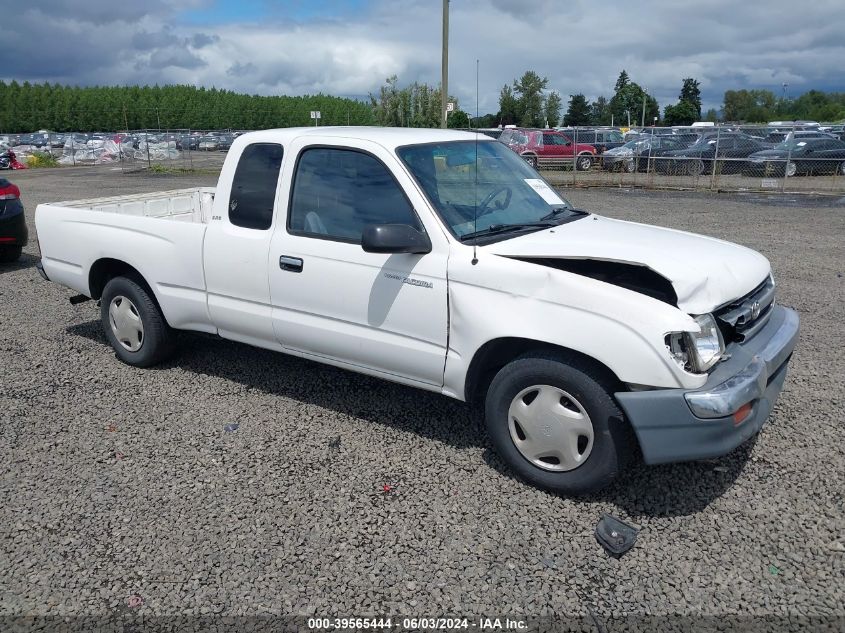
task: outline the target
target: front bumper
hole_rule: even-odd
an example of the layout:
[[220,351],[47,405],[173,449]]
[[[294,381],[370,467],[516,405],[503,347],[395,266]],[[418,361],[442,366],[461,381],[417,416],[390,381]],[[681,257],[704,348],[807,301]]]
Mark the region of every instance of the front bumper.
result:
[[[789,360],[796,344],[799,330],[799,319],[796,311],[776,305],[767,324],[755,335],[743,344],[731,344],[726,351],[731,357],[716,367],[703,387],[695,390],[666,389],[616,393],[616,398],[635,431],[646,463],[652,464],[712,458],[726,454],[756,434],[765,423],[783,386]],[[738,424],[732,415],[746,404],[751,404],[751,412]]]
[[26,246],[28,239],[28,231],[22,206],[19,200],[9,200],[5,201],[0,201],[0,246]]

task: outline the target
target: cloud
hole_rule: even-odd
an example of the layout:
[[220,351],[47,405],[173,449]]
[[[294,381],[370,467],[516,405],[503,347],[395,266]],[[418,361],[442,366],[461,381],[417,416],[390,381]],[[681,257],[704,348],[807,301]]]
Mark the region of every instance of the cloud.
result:
[[[18,53],[4,56],[0,78],[77,84],[186,83],[260,94],[302,94],[319,92],[341,95],[364,95],[377,90],[387,76],[398,74],[401,84],[423,81],[436,86],[440,77],[441,3],[424,0],[385,0],[326,2],[310,13],[308,3],[295,2],[273,10],[264,20],[235,20],[198,27],[181,19],[185,10],[201,11],[206,0],[148,0],[142,3],[122,3],[111,0],[42,0],[37,7],[12,3],[3,47]],[[770,0],[765,9],[732,0],[703,0],[693,11],[672,0],[643,0],[634,11],[621,11],[616,4],[575,0],[564,5],[557,0],[464,0],[450,3],[450,91],[466,108],[475,109],[475,59],[480,60],[480,111],[496,112],[500,87],[530,69],[549,78],[549,89],[558,90],[566,102],[569,94],[583,93],[590,99],[611,95],[615,80],[622,67],[664,105],[675,102],[684,76],[700,79],[705,107],[719,107],[725,89],[762,87],[778,91],[785,82],[793,95],[815,87],[845,91],[845,80],[838,62],[845,57],[845,15],[840,0],[815,0],[798,10],[787,0]]]

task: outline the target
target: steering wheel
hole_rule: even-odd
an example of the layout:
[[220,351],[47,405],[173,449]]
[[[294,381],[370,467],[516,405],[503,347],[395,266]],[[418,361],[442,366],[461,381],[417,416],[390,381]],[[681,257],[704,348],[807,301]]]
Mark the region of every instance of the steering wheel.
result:
[[[480,217],[489,213],[495,210],[501,210],[506,208],[509,206],[512,196],[512,188],[506,185],[501,185],[490,192],[479,204],[477,217]],[[503,192],[507,193],[503,203],[497,203],[496,207],[492,208],[488,208],[492,201]]]

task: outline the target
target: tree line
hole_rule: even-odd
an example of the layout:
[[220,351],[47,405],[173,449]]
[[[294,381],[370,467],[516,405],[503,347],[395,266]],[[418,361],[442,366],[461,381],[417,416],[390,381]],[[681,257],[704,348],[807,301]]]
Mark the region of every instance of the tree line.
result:
[[[258,96],[185,85],[149,86],[82,87],[0,81],[0,132],[27,132],[41,129],[84,132],[129,129],[251,129],[311,125],[310,111],[321,111],[320,125],[375,125],[421,127],[440,127],[441,88],[417,82],[401,88],[397,76],[392,76],[366,101],[320,94],[311,96]],[[549,79],[529,70],[499,91],[499,112],[472,119],[458,107],[457,99],[450,97],[456,108],[447,118],[449,128],[492,127],[511,124],[529,127],[568,125],[652,125],[687,125],[697,120],[762,123],[774,120],[794,120],[839,121],[845,119],[845,93],[826,93],[814,89],[792,100],[767,90],[747,89],[725,91],[722,112],[712,109],[702,114],[700,83],[694,78],[683,78],[677,103],[665,106],[662,118],[657,100],[622,69],[610,98],[601,95],[591,102],[581,93],[570,95],[565,113],[560,93],[548,89]]]
[[320,94],[311,96],[264,96],[240,94],[231,91],[182,85],[155,86],[75,87],[54,84],[6,83],[0,80],[0,132],[26,132],[44,129],[60,132],[73,131],[85,132],[151,128],[162,129],[252,129],[314,125],[309,113],[318,109],[321,113],[320,125],[372,125],[377,122],[370,104],[357,100]]

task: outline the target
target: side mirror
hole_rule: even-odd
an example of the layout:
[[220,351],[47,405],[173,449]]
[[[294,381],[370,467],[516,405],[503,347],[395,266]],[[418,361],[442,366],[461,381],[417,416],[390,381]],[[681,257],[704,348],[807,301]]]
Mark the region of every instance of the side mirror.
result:
[[365,226],[360,243],[365,252],[378,253],[398,253],[423,254],[431,252],[432,248],[431,241],[427,235],[408,225],[402,224],[373,224]]
[[565,146],[570,146],[572,145],[572,141],[567,140],[565,143]]

